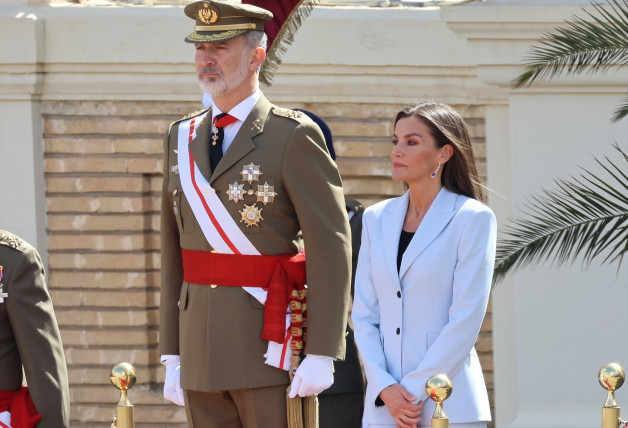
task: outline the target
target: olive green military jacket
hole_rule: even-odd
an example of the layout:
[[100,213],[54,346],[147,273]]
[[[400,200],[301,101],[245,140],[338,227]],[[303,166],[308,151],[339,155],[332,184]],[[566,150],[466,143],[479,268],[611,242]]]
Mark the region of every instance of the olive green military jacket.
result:
[[[345,351],[344,335],[349,301],[351,259],[350,234],[339,173],[326,148],[320,129],[304,114],[274,106],[262,95],[214,172],[210,173],[209,151],[211,110],[196,128],[197,136],[188,146],[202,175],[207,179],[232,217],[256,249],[263,255],[296,254],[304,244],[306,248],[307,303],[308,323],[306,353],[343,359]],[[264,364],[267,342],[260,338],[263,326],[263,306],[241,288],[190,284],[183,281],[181,249],[211,251],[182,189],[177,167],[178,121],[171,125],[164,142],[165,153],[161,227],[162,275],[160,309],[160,353],[181,355],[181,384],[184,389],[208,391],[261,387],[289,383],[287,372]],[[273,201],[266,204],[257,201],[255,194],[246,196],[244,201],[229,200],[228,188],[236,182],[244,185],[244,191],[268,183],[276,193]],[[248,226],[241,221],[243,206],[254,204],[262,210],[259,224]],[[242,179],[243,167],[252,163],[259,166],[261,173],[259,180],[250,184]]]
[[47,289],[42,262],[38,253],[32,246],[10,232],[0,230],[0,264],[3,268],[2,291],[8,295],[0,303],[0,390],[16,390],[21,387],[23,379],[22,365],[36,411],[43,416],[37,428],[60,428],[69,427],[70,405],[67,370],[62,343],[50,296]]

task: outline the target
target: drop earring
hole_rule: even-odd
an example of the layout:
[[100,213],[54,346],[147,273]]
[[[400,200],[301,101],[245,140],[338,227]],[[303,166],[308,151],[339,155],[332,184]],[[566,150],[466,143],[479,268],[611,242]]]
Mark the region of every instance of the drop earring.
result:
[[435,177],[437,173],[440,169],[441,165],[441,163],[439,163],[437,169],[431,174],[431,178],[435,178]]

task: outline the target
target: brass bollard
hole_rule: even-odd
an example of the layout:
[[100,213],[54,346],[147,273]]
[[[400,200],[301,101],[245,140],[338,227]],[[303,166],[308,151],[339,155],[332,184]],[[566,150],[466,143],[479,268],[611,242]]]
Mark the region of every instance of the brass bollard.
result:
[[427,395],[434,401],[436,402],[436,407],[431,420],[431,428],[449,428],[449,419],[444,410],[442,403],[451,395],[453,388],[451,381],[447,375],[443,374],[438,374],[429,378],[425,386]]
[[116,415],[113,420],[111,427],[114,428],[134,428],[134,406],[128,399],[127,394],[127,390],[133,387],[136,382],[136,375],[134,367],[130,364],[125,362],[122,362],[115,365],[112,369],[110,375],[111,383],[121,391],[121,395],[116,407]]
[[622,424],[628,424],[628,421],[621,420],[620,415],[620,409],[615,398],[614,391],[618,389],[623,385],[625,378],[625,373],[623,368],[617,363],[609,363],[602,367],[599,372],[598,379],[602,387],[608,391],[606,402],[602,408],[602,428],[617,428]]

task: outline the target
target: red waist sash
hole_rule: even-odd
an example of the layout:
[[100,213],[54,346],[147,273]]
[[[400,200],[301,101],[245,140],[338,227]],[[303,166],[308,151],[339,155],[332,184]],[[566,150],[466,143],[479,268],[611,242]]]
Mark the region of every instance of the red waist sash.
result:
[[42,417],[36,410],[31,398],[28,387],[22,387],[16,391],[10,390],[0,390],[0,412],[10,411],[11,415],[11,426],[14,428],[33,428],[40,421]]
[[182,250],[184,281],[194,284],[240,287],[260,287],[268,291],[264,312],[264,327],[261,337],[265,340],[270,340],[280,343],[284,342],[286,334],[285,318],[292,290],[303,290],[305,286],[306,275],[305,268],[305,255],[303,251],[295,255],[281,255],[275,256],[255,255],[224,254],[190,250]]

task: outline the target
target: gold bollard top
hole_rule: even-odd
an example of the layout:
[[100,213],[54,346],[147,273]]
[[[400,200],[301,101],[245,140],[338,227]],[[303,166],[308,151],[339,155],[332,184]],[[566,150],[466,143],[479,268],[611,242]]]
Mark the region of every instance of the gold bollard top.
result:
[[110,378],[113,385],[121,391],[121,396],[118,405],[127,407],[132,405],[127,396],[127,390],[133,387],[136,382],[136,374],[135,369],[130,363],[122,362],[113,366],[110,374]]
[[620,364],[613,362],[607,364],[600,369],[598,379],[602,387],[608,390],[607,399],[603,407],[618,407],[614,394],[614,391],[618,389],[623,385],[625,378],[625,372]]
[[434,419],[448,419],[448,418],[443,409],[442,404],[451,394],[453,390],[452,382],[448,376],[444,374],[438,374],[429,378],[425,386],[428,397],[437,403],[436,408],[432,417]]

